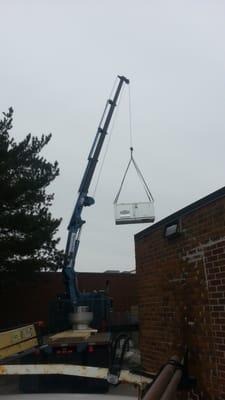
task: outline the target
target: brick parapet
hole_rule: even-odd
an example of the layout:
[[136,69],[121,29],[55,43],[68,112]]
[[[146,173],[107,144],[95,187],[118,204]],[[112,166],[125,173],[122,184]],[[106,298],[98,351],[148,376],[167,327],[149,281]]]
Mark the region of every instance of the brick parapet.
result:
[[178,346],[187,345],[190,351],[189,358],[190,373],[196,376],[198,383],[198,389],[195,393],[189,394],[189,398],[210,399],[225,399],[225,197],[220,196],[212,201],[192,209],[187,213],[183,211],[176,213],[176,219],[182,227],[180,237],[168,239],[164,236],[165,225],[173,222],[173,216],[144,231],[137,235],[135,239],[140,323],[141,328],[140,337],[140,345],[143,364],[148,371],[157,371],[166,360],[175,353]]

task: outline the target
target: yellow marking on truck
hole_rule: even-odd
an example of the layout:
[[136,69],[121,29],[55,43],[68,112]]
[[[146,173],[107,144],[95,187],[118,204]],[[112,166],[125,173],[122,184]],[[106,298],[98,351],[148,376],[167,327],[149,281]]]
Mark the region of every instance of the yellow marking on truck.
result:
[[6,348],[6,347],[19,343],[24,340],[30,339],[36,337],[36,331],[34,325],[29,325],[23,327],[10,330],[3,332],[0,333],[0,349]]
[[36,346],[38,346],[38,341],[36,338],[32,338],[34,339],[27,340],[23,342],[18,343],[14,345],[9,346],[2,349],[0,349],[0,360],[14,355],[23,351],[31,349]]

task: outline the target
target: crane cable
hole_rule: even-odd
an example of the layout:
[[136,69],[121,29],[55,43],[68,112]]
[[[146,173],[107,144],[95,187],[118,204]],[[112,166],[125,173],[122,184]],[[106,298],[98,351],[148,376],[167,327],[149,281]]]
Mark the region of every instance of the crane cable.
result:
[[[115,204],[117,203],[124,183],[129,168],[132,162],[139,178],[142,182],[144,187],[145,192],[150,202],[154,202],[154,199],[146,182],[133,156],[133,139],[132,118],[131,95],[130,84],[128,88],[128,92],[129,100],[128,98],[129,108],[129,127],[130,145],[130,149],[131,155],[120,186],[119,190],[115,198],[114,203]],[[108,141],[106,147],[97,177],[95,186],[93,192],[93,197],[95,197],[105,161],[108,151],[110,142],[112,137],[112,134],[114,130],[115,124],[118,114],[120,104],[124,87],[121,88],[121,94],[119,98],[118,105],[116,108],[114,116],[111,127],[108,134]],[[115,89],[117,79],[116,79],[109,97],[110,99]],[[105,111],[106,113],[107,103],[106,106],[101,122],[104,117]]]
[[[98,187],[98,186],[102,172],[106,157],[106,156],[108,152],[109,146],[112,136],[113,131],[115,126],[115,124],[118,114],[120,104],[122,96],[122,93],[124,89],[124,87],[122,87],[120,96],[118,102],[118,104],[115,110],[114,116],[113,118],[111,127],[108,134],[108,141],[106,145],[105,151],[103,157],[99,170],[97,177],[95,186],[93,192],[93,196],[94,198]],[[113,93],[116,85],[117,79],[117,77],[112,88],[109,98],[110,100],[111,98]]]
[[130,159],[129,161],[120,185],[119,190],[114,200],[114,204],[117,204],[123,185],[128,171],[131,164],[132,162],[134,166],[136,171],[139,178],[142,182],[147,196],[150,202],[154,202],[154,199],[146,182],[133,156],[133,140],[132,135],[133,137],[132,124],[132,114],[131,101],[131,97],[130,84],[129,87],[129,123],[130,143],[130,153],[131,151]]
[[131,99],[131,91],[130,86],[129,84],[128,92],[129,98],[128,103],[129,101],[129,125],[130,141],[130,148],[133,148],[133,141],[132,137],[133,133],[132,126],[132,116]]
[[146,182],[133,156],[133,147],[130,147],[131,155],[128,164],[121,182],[119,190],[114,200],[114,204],[117,204],[122,188],[128,171],[131,164],[132,162],[134,166],[138,176],[142,182],[147,196],[150,202],[153,202],[154,200],[154,199]]

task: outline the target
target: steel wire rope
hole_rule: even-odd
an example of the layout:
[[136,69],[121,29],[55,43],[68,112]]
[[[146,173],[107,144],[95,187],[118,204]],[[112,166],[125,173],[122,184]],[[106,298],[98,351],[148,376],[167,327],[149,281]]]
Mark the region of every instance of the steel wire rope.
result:
[[136,162],[133,157],[132,155],[132,160],[138,175],[140,178],[141,181],[142,179],[143,184],[146,194],[150,201],[151,202],[155,201],[154,200],[153,195],[152,195],[150,190],[143,175],[140,170]]
[[133,137],[132,121],[132,116],[131,99],[131,93],[130,84],[128,90],[129,101],[128,99],[129,105],[129,125],[130,141],[130,148],[133,148],[133,140],[132,135]]
[[[129,128],[130,146],[131,153],[132,155],[133,147],[132,128],[132,117],[131,98],[131,93],[130,86],[129,84],[128,93],[128,106],[129,124]],[[117,202],[123,186],[126,176],[132,160],[132,156],[129,161],[120,185],[119,190],[114,200],[114,204],[118,203]]]
[[[106,146],[105,151],[103,155],[102,161],[100,165],[99,170],[97,177],[95,186],[93,192],[93,196],[94,198],[98,187],[98,186],[102,172],[106,157],[106,156],[108,152],[109,146],[112,136],[113,131],[115,126],[115,124],[118,114],[120,103],[122,98],[122,94],[124,89],[124,87],[122,87],[118,103],[117,107],[116,107],[112,122],[111,127],[109,130],[108,136],[108,140]],[[112,94],[114,91],[117,79],[116,79],[112,90],[109,98],[111,98]]]
[[[92,145],[89,155],[89,157],[91,157],[93,152],[94,152],[95,147],[100,134],[100,130],[98,128],[96,136]],[[105,105],[105,107],[99,123],[98,127],[102,127],[101,126],[104,120],[108,106],[108,100]],[[116,83],[117,81],[117,77],[114,82],[113,86],[108,98],[111,99],[112,95],[115,90]]]
[[146,182],[143,175],[140,170],[135,160],[134,161],[133,152],[134,148],[133,147],[133,137],[132,120],[132,116],[131,97],[131,93],[130,84],[129,87],[129,93],[128,91],[129,97],[129,124],[130,144],[130,148],[131,156],[124,174],[120,185],[119,190],[114,200],[114,204],[117,204],[123,185],[128,171],[131,164],[132,162],[134,166],[140,181],[142,181],[146,194],[150,202],[154,202],[154,199]]
[[117,204],[120,194],[122,190],[123,185],[128,171],[131,164],[132,162],[134,166],[138,176],[142,182],[147,196],[150,202],[153,202],[154,200],[154,199],[146,182],[143,175],[140,170],[133,156],[133,147],[130,148],[131,154],[130,159],[129,161],[126,169],[121,182],[118,193],[117,194],[114,201],[114,204]]

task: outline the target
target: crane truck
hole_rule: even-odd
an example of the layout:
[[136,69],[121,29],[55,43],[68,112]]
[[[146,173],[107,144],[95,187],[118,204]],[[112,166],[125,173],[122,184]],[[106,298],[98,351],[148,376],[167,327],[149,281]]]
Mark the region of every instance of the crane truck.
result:
[[[94,204],[94,199],[88,195],[89,189],[99,156],[123,85],[129,84],[129,80],[123,76],[118,76],[119,80],[113,99],[108,99],[88,158],[88,162],[80,186],[76,203],[68,227],[68,234],[63,271],[65,286],[65,293],[59,296],[53,303],[50,314],[50,331],[48,335],[44,335],[42,329],[35,323],[6,331],[0,332],[0,375],[19,375],[21,392],[34,392],[47,391],[56,392],[63,387],[66,391],[79,392],[98,392],[107,391],[109,384],[117,385],[121,382],[126,382],[140,387],[140,393],[152,384],[148,392],[153,394],[158,382],[155,378],[155,374],[150,374],[145,371],[134,371],[127,369],[122,369],[124,355],[129,343],[129,337],[124,334],[119,334],[113,341],[109,327],[109,317],[111,306],[111,301],[107,293],[103,291],[90,293],[81,293],[78,287],[75,267],[75,263],[80,241],[81,230],[85,222],[82,218],[83,208]],[[92,328],[88,330],[70,329],[74,318],[84,308],[93,315]],[[172,358],[163,368],[168,368],[168,364],[172,364],[174,376],[176,380],[173,390],[175,390],[178,382],[174,372],[177,368],[182,369],[182,365]],[[183,374],[179,372],[179,381]]]
[[[78,288],[75,264],[80,241],[81,230],[85,222],[82,218],[83,209],[94,204],[94,198],[88,195],[89,190],[103,144],[124,83],[129,85],[129,80],[123,76],[118,76],[118,84],[114,92],[113,99],[108,99],[88,157],[88,161],[81,182],[76,203],[68,227],[68,235],[65,254],[65,260],[62,273],[64,278],[65,292],[61,295],[51,304],[48,335],[46,335],[34,324],[6,332],[0,333],[0,373],[11,374],[15,373],[20,375],[20,389],[24,392],[32,392],[50,390],[57,390],[59,384],[65,384],[68,391],[107,391],[109,383],[116,383],[120,380],[142,384],[147,378],[131,375],[127,372],[121,374],[122,359],[130,340],[126,335],[122,334],[112,340],[109,323],[110,312],[112,304],[108,294],[105,290],[88,293],[81,293]],[[80,311],[92,315],[91,329],[71,329],[71,324]]]

